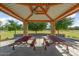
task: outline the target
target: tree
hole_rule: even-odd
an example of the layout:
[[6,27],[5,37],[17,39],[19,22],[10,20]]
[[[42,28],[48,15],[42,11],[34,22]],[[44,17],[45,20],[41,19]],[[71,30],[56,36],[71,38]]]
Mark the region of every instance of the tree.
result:
[[31,22],[30,24],[29,22],[28,29],[36,32],[37,35],[37,31],[40,31],[46,29],[47,25],[47,23],[41,22],[37,23],[39,22]]
[[5,28],[10,31],[12,31],[12,29],[15,33],[16,35],[16,30],[22,29],[21,28],[21,24],[17,24],[19,23],[12,20],[8,20],[8,23],[5,24]]
[[79,30],[79,26],[75,26],[73,27],[69,27],[69,30]]
[[62,19],[56,23],[56,29],[59,35],[59,30],[64,30],[69,29],[67,28],[73,24],[73,18],[64,18]]
[[2,23],[0,20],[0,27]]
[[2,25],[1,27],[2,21],[0,21],[0,29],[2,29]]
[[[1,30],[1,26],[2,22],[0,20],[0,28]],[[1,34],[0,36],[0,41],[1,39]]]

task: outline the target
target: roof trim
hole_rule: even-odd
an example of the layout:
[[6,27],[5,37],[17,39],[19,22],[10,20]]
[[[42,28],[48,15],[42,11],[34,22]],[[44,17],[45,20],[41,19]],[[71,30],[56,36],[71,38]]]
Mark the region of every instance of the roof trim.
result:
[[[21,19],[24,19],[18,15],[14,12],[8,8],[1,4],[0,3],[0,7],[1,7],[6,10],[13,14],[14,15]],[[8,12],[8,14],[9,14],[9,13]]]
[[67,11],[60,15],[56,18],[54,19],[57,21],[70,12],[79,7],[79,4],[77,4],[71,8]]

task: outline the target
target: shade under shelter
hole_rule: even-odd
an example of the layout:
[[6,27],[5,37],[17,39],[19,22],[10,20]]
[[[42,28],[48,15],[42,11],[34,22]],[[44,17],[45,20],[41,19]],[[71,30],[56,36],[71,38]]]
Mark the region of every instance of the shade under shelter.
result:
[[0,3],[0,11],[1,11],[17,19],[18,20],[22,21],[24,26],[23,25],[24,30],[23,31],[24,35],[28,35],[28,23],[31,22],[50,22],[52,26],[51,30],[52,34],[55,34],[55,23],[59,20],[72,14],[78,11],[79,11],[79,4],[77,3]]

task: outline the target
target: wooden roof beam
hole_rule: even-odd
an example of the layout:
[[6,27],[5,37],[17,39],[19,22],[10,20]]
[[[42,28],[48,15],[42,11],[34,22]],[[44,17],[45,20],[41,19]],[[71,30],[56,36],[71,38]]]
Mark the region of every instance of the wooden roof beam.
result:
[[25,19],[28,20],[33,14],[33,12],[31,12],[31,14]]
[[19,18],[18,17],[7,12],[1,9],[0,10],[0,11],[12,17],[21,21],[23,20]]
[[8,8],[1,4],[0,3],[0,7],[1,7],[7,11],[8,11],[19,18],[23,20],[23,18],[18,15],[14,12]]
[[56,18],[54,19],[57,21],[62,18],[63,18],[63,16],[70,12],[79,7],[79,4],[77,4],[71,8],[62,14],[60,15]]
[[[62,18],[70,16],[71,15],[77,12],[79,12],[79,9],[75,10],[74,12],[64,15]],[[60,19],[61,19],[61,18],[60,18]]]
[[47,5],[52,6],[61,4],[63,3],[18,3],[21,5],[26,5],[37,6],[49,6]]
[[12,17],[21,21],[23,20],[13,14],[8,12],[9,11],[7,11],[0,6],[0,11]]
[[28,20],[28,22],[52,22],[49,20]]
[[41,7],[43,11],[43,13],[44,11],[46,15],[48,10],[43,8],[42,5]]
[[46,15],[50,20],[50,21],[54,22],[54,21],[47,13]]

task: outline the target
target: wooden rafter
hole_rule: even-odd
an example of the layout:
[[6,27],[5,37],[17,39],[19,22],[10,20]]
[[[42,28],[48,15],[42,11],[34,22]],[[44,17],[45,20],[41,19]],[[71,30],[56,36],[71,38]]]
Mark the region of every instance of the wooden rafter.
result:
[[60,15],[56,18],[54,19],[57,21],[63,17],[65,15],[70,12],[79,7],[79,4],[77,4],[71,8],[62,14]]
[[[29,7],[33,12],[36,8],[40,7],[44,10],[46,11],[43,12],[49,11],[47,10],[52,6],[54,6],[62,4],[63,3],[19,3],[17,4],[22,5],[26,7],[27,6],[28,7],[29,5]],[[36,6],[34,9],[31,7]],[[46,6],[46,8],[44,9],[43,6]],[[41,13],[39,14],[43,14],[45,13]]]
[[37,6],[49,6],[47,5],[53,6],[61,4],[62,3],[18,3],[21,5],[26,5]]
[[1,7],[6,10],[13,14],[21,19],[24,19],[21,17],[11,10],[3,5],[4,4],[0,4],[0,8]]
[[24,20],[27,22],[29,18],[33,15],[32,6],[28,6],[31,12],[31,14]]
[[41,7],[42,9],[45,14],[47,13],[47,8],[44,9],[42,5]]
[[75,10],[75,11],[71,13],[66,15],[67,16],[63,16],[65,17],[69,16],[77,12],[79,12],[79,9]]
[[29,21],[27,20],[34,14],[32,13],[25,19],[25,21]]
[[[64,15],[62,18],[69,16],[77,12],[79,12],[79,9],[76,10],[71,13]],[[60,19],[61,19],[61,18],[60,17]],[[57,21],[58,21],[58,20],[57,19]]]
[[4,8],[0,6],[0,11],[8,15],[14,17],[12,18],[16,18],[18,20],[22,21],[22,19],[9,12],[4,9],[2,9]]
[[30,20],[27,22],[52,22],[49,20]]
[[[27,22],[54,22],[55,20],[58,21],[60,19],[64,17],[66,17],[76,12],[79,11],[79,9],[75,10],[76,8],[79,8],[79,4],[74,5],[73,7],[68,10],[57,17],[53,20],[52,17],[51,17],[46,13],[47,11],[51,6],[55,6],[60,4],[55,4],[53,3],[53,4],[45,3],[43,4],[43,3],[32,3],[32,4],[28,3],[27,4],[20,4],[20,5],[28,6],[31,11],[31,14],[25,19],[20,16],[19,15],[11,10],[12,10],[3,5],[3,4],[0,4],[0,7],[3,8],[3,9],[0,9],[0,10],[13,17],[15,17],[16,19],[22,19],[23,21],[27,21]],[[40,7],[43,10],[43,12],[46,12],[44,13],[50,20],[28,20],[33,15],[33,12],[36,8]],[[32,9],[32,6],[36,6],[34,10]],[[43,6],[47,6],[47,9],[44,9]],[[38,11],[40,11],[39,9]],[[9,11],[7,12],[7,11]],[[3,9],[4,9],[4,10]],[[75,10],[75,11],[74,11]],[[73,11],[73,12],[72,12]],[[41,14],[42,14],[42,13]]]
[[[34,9],[32,5],[31,7],[29,7],[32,12],[36,14],[45,14],[46,13],[46,9],[43,8],[43,6],[35,6],[35,7]],[[40,8],[41,8],[41,10],[37,9]]]
[[47,11],[48,11],[51,6],[47,6]]
[[48,11],[51,6],[47,5],[49,6],[46,6],[46,14]]
[[46,15],[53,23],[54,20],[47,14]]
[[6,14],[13,17],[13,18],[17,18],[16,19],[21,21],[23,20],[18,17],[5,11],[1,9],[0,10],[1,11]]

